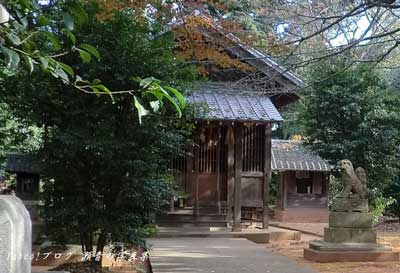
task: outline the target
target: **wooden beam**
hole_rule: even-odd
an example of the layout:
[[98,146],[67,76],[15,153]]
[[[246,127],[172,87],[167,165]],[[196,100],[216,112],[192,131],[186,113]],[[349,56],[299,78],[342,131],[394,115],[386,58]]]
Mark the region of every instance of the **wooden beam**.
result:
[[190,193],[192,190],[192,177],[193,173],[194,153],[194,144],[191,140],[186,146],[186,153],[185,157],[186,161],[185,178],[185,193]]
[[268,206],[270,199],[270,192],[271,170],[271,139],[272,127],[270,123],[265,124],[265,137],[264,142],[265,140],[264,159],[264,176],[263,180],[264,184],[263,203],[263,229],[267,229],[269,226],[269,211]]
[[242,148],[243,150],[242,144],[243,128],[241,124],[237,124],[235,130],[235,170],[234,193],[234,220],[233,231],[241,231],[241,208],[242,210],[241,203],[241,191],[242,191],[241,187],[242,165]]
[[283,210],[284,208],[284,198],[285,200],[284,194],[285,196],[284,187],[284,183],[283,172],[279,171],[278,174],[278,190],[279,188],[278,195],[278,200],[277,205],[280,210]]
[[234,138],[229,137],[229,132],[230,130],[234,131],[232,127],[229,127],[227,135],[225,142],[227,145],[228,150],[227,153],[227,213],[228,221],[231,222],[233,218],[233,200],[234,190],[235,172],[234,165],[235,161],[234,156]]
[[328,209],[329,205],[330,193],[329,187],[330,189],[330,174],[331,173],[327,172],[326,185],[326,206]]
[[170,212],[174,212],[175,208],[174,203],[175,199],[174,201],[174,196],[172,196],[170,200]]
[[194,206],[193,214],[197,217],[199,214],[199,199],[198,201],[199,195],[199,180],[199,156],[200,150],[199,148],[195,148],[194,151],[194,180],[195,180],[192,186],[193,186],[194,200],[193,204]]
[[221,144],[221,129],[219,125],[217,128],[217,135],[216,154],[216,165],[217,183],[217,198],[218,214],[221,214],[221,195],[220,176],[221,169],[220,166],[220,162]]
[[287,208],[287,200],[288,194],[287,187],[288,189],[287,181],[286,176],[287,178],[286,172],[283,172],[283,179],[284,195],[283,206],[283,210],[286,210]]

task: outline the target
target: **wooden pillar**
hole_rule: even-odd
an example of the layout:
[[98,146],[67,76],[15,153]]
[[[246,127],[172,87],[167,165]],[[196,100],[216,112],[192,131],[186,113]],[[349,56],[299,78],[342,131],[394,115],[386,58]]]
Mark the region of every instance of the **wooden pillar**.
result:
[[23,187],[22,182],[23,184],[23,178],[22,178],[20,173],[17,173],[16,176],[17,183],[16,188],[16,193],[21,193],[23,191]]
[[193,213],[196,218],[199,214],[199,169],[199,149],[197,148],[198,149],[194,149],[194,173],[192,177],[194,176],[194,182],[192,185],[193,189],[192,192],[194,193],[193,204],[194,208]]
[[284,208],[284,191],[284,187],[283,172],[279,171],[278,174],[278,199],[279,197],[277,207],[281,210],[285,209]]
[[242,124],[237,124],[235,128],[235,170],[234,193],[234,220],[233,231],[241,231],[241,191],[242,163]]
[[216,154],[216,164],[217,184],[217,198],[218,214],[221,214],[221,187],[220,182],[221,184],[220,173],[220,163],[221,143],[221,130],[220,126],[221,125],[217,126],[217,135]]
[[186,160],[185,179],[185,193],[190,193],[192,190],[192,180],[193,174],[194,154],[194,145],[193,141],[189,141],[186,146],[186,154],[185,156]]
[[194,154],[194,145],[193,141],[189,141],[186,146],[186,153],[185,157],[186,159],[185,180],[185,193],[191,193],[191,194],[189,198],[191,200],[185,200],[184,206],[186,206],[189,202],[192,206],[194,203],[194,201],[192,193],[193,193],[193,174]]
[[174,212],[175,209],[174,205],[175,199],[174,201],[174,196],[172,196],[170,200],[170,212]]
[[331,173],[327,172],[326,177],[326,206],[328,209],[329,205],[330,193],[329,187],[330,189],[330,174]]
[[264,160],[263,183],[264,185],[263,190],[264,188],[263,197],[263,229],[267,229],[269,225],[269,211],[268,207],[270,196],[270,192],[271,170],[271,134],[272,130],[271,125],[270,123],[267,123],[265,127],[265,139]]
[[235,139],[233,129],[233,127],[229,127],[228,130],[225,141],[225,145],[226,144],[228,149],[227,154],[227,213],[228,221],[231,222],[233,218],[233,203],[234,187],[235,175],[234,162],[235,164],[234,155],[234,145]]
[[194,214],[196,217],[199,216],[199,175],[197,175],[195,181],[195,197],[194,210]]
[[288,192],[288,188],[286,176],[286,172],[283,172],[283,180],[284,194],[283,206],[283,210],[286,210],[287,208],[287,202]]
[[321,194],[322,196],[326,196],[327,188],[327,176],[325,172],[321,173],[321,176],[320,181],[322,185],[321,186]]

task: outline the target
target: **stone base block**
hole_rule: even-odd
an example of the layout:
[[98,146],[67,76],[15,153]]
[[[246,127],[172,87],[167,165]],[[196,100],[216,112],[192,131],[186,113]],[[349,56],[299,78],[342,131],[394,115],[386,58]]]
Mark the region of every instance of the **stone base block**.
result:
[[301,232],[297,231],[287,232],[279,232],[275,231],[270,233],[270,242],[285,241],[289,240],[293,240],[297,241],[301,240]]
[[372,228],[373,224],[373,216],[371,213],[357,212],[331,212],[329,215],[329,226],[335,228]]
[[323,241],[314,241],[310,242],[310,249],[317,250],[315,251],[332,252],[354,252],[352,251],[359,252],[391,252],[392,248],[389,246],[384,244],[370,243],[331,243]]
[[279,222],[296,223],[328,223],[329,213],[328,208],[289,208],[285,210],[279,210],[275,211],[274,220]]
[[301,232],[295,231],[279,232],[281,231],[273,231],[271,232],[243,232],[235,234],[234,233],[234,237],[242,238],[246,238],[246,239],[254,242],[260,244],[265,244],[273,242],[285,241],[290,240],[294,240],[298,241],[301,240]]
[[399,261],[400,259],[400,252],[382,251],[373,251],[369,252],[365,251],[319,251],[312,249],[308,248],[304,250],[304,258],[311,261],[316,262],[322,263],[335,262],[376,262]]
[[333,200],[333,201],[331,210],[335,212],[367,212],[369,211],[368,206],[368,201],[367,199],[353,198],[337,198]]
[[324,241],[332,243],[376,243],[377,238],[377,234],[376,230],[369,228],[333,228],[325,228],[324,233]]

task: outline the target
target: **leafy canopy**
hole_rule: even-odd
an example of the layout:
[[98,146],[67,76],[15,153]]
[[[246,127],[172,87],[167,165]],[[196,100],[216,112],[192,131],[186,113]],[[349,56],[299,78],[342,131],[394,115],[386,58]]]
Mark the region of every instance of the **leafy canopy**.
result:
[[41,141],[43,132],[42,128],[39,128],[33,125],[28,121],[14,116],[9,106],[4,103],[0,103],[0,166],[4,162],[8,153],[14,153],[29,152],[36,151],[41,145]]
[[160,81],[146,74],[143,80],[132,74],[128,76],[126,80],[134,76],[139,85],[130,85],[121,90],[111,90],[98,75],[93,75],[93,80],[89,81],[74,69],[71,65],[64,62],[63,58],[67,56],[79,56],[81,60],[75,60],[74,63],[89,64],[93,59],[98,61],[102,58],[96,46],[92,42],[84,43],[75,36],[89,20],[89,16],[85,9],[87,1],[45,1],[23,0],[9,0],[0,5],[0,34],[2,38],[0,42],[0,84],[3,79],[16,75],[22,70],[32,73],[38,69],[55,78],[59,79],[63,84],[71,86],[84,93],[100,95],[109,95],[113,101],[115,95],[136,93],[133,97],[134,105],[138,109],[139,119],[154,108],[146,108],[142,100],[148,93],[153,95],[150,101],[158,101],[158,105],[163,101],[168,101],[180,115],[185,105],[184,99],[176,89],[162,86]]
[[382,79],[382,75],[378,73],[370,65],[361,65],[350,68],[345,60],[331,60],[314,67],[310,74],[310,87],[305,95],[303,111],[299,118],[304,123],[306,136],[309,143],[321,156],[335,163],[339,160],[346,158],[352,161],[355,166],[361,166],[366,169],[371,181],[371,187],[377,187],[382,189],[384,185],[390,182],[399,171],[400,123],[400,97],[398,92],[388,89]]
[[[92,251],[97,244],[97,251],[102,251],[105,244],[110,242],[139,243],[143,237],[143,228],[149,223],[151,214],[160,210],[171,191],[169,167],[170,159],[180,153],[186,136],[190,133],[190,126],[177,129],[177,123],[183,123],[176,116],[173,103],[185,104],[176,93],[177,100],[160,107],[162,102],[151,85],[140,97],[137,92],[114,96],[113,101],[106,97],[78,93],[74,87],[68,86],[37,71],[30,73],[26,71],[4,81],[0,94],[0,98],[10,106],[18,117],[24,117],[45,129],[43,145],[39,151],[44,167],[44,204],[43,215],[49,226],[56,230],[54,234],[65,235],[64,239],[71,240],[77,235],[81,240],[84,251]],[[141,77],[152,75],[172,86],[182,86],[195,77],[193,68],[178,60],[173,53],[174,41],[172,36],[163,32],[156,22],[150,24],[133,21],[129,10],[118,12],[111,20],[99,21],[95,17],[96,7],[88,7],[89,19],[75,37],[84,43],[91,44],[95,42],[102,57],[99,61],[85,64],[75,61],[78,56],[64,55],[61,60],[85,78],[99,77],[107,80],[110,89],[123,89],[134,84],[145,86],[153,81],[130,79],[132,74]],[[136,116],[152,106],[156,114],[146,115],[141,125]],[[134,104],[143,98],[144,110]],[[166,92],[177,92],[171,88],[164,88]]]

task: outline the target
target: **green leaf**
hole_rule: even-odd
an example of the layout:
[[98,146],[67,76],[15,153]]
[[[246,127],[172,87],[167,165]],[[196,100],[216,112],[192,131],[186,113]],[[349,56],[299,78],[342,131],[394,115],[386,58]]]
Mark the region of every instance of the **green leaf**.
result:
[[70,31],[67,31],[67,36],[75,46],[76,43],[76,38],[74,34]]
[[20,46],[21,42],[20,38],[16,35],[12,33],[7,33],[6,36],[13,44],[18,46],[19,44]]
[[88,20],[88,15],[87,13],[79,3],[75,1],[70,1],[66,3],[65,4],[65,8],[73,17],[78,25],[81,25],[87,22]]
[[147,90],[145,94],[150,94],[154,95],[154,96],[157,100],[162,101],[163,97],[164,99],[164,94],[162,92],[161,93],[159,89],[151,88],[153,89],[149,89],[148,92]]
[[8,69],[11,71],[13,71],[17,69],[20,62],[20,57],[18,53],[13,50],[9,49],[10,48],[4,47],[1,43],[0,46],[0,51],[4,54],[6,58],[7,68]]
[[78,51],[83,62],[85,63],[89,63],[91,59],[91,55],[87,52],[81,49],[77,48],[76,48]]
[[60,69],[57,69],[51,72],[51,73],[54,77],[59,78],[61,78],[64,82],[68,83],[69,82],[69,78],[67,74],[64,70]]
[[48,68],[49,62],[47,58],[43,57],[39,57],[40,61],[42,65],[42,69],[45,70]]
[[112,102],[115,103],[115,101],[111,91],[104,85],[102,84],[98,84],[94,86],[101,91],[102,91],[111,97]]
[[74,28],[74,20],[71,15],[67,12],[64,12],[63,15],[63,20],[64,24],[69,31],[72,31]]
[[66,64],[61,62],[58,62],[58,64],[61,68],[63,70],[67,73],[72,77],[74,76],[74,72],[73,68]]
[[55,50],[58,51],[61,49],[61,45],[57,37],[52,33],[48,31],[41,31],[52,44]]
[[83,80],[81,76],[77,75],[76,74],[75,83],[84,83],[90,85],[91,83],[87,80]]
[[28,56],[24,55],[24,57],[26,61],[27,65],[29,69],[29,71],[31,74],[34,70],[34,64],[32,58]]
[[131,80],[140,84],[140,83],[142,80],[143,79],[137,76],[133,76],[129,78],[131,79],[129,80]]
[[165,89],[173,94],[178,100],[181,105],[182,108],[185,108],[186,106],[186,101],[184,97],[181,92],[180,93],[177,89],[167,86],[163,86],[164,88]]
[[92,85],[96,85],[101,84],[101,80],[96,78],[97,79],[93,79],[92,84]]
[[100,60],[100,55],[96,48],[89,44],[81,44],[80,47],[81,48],[88,52],[93,56],[97,58],[97,60]]
[[100,96],[100,92],[99,89],[94,86],[89,87],[91,88],[94,93],[98,96]]
[[180,117],[182,116],[182,112],[181,107],[176,101],[163,87],[159,86],[156,88],[158,89],[163,93],[165,98],[174,106]]
[[16,12],[17,16],[17,17],[19,20],[19,21],[25,28],[28,27],[28,19],[27,19],[28,17],[24,14],[17,10]]
[[143,105],[142,105],[137,97],[138,96],[134,96],[134,105],[136,108],[138,112],[139,123],[142,124],[142,117],[148,114],[149,113]]
[[154,81],[155,81],[157,80],[153,77],[149,77],[142,79],[140,82],[140,87],[144,88],[145,89],[151,85]]
[[49,19],[43,15],[40,15],[38,18],[38,22],[39,26],[46,26],[51,24],[51,23],[50,19]]

